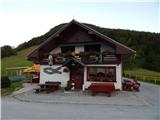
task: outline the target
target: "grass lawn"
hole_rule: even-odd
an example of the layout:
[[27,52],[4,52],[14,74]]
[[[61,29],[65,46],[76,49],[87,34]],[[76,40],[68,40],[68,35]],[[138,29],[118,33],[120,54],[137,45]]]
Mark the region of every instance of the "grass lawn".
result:
[[131,70],[124,70],[125,73],[136,74],[150,76],[159,76],[160,78],[160,72],[157,72],[145,69],[139,68]]
[[[27,54],[37,47],[38,46],[35,46],[28,48],[18,52],[17,55],[12,56],[1,59],[1,76],[5,76],[5,70],[6,68],[19,67],[27,66],[31,66],[34,64],[30,61],[26,60],[26,58]],[[4,96],[11,94],[12,92],[17,90],[21,88],[22,88],[23,81],[16,81],[18,82],[13,82],[10,87],[6,88],[2,88],[1,91],[1,95]]]
[[13,82],[10,87],[6,88],[2,88],[1,91],[1,96],[4,96],[9,95],[14,91],[18,90],[23,87],[22,83],[23,85],[23,81],[16,81],[18,82]]
[[1,75],[4,76],[5,74],[5,70],[6,68],[19,67],[27,66],[31,66],[34,64],[30,61],[26,60],[26,58],[27,54],[37,47],[38,46],[35,46],[28,48],[18,52],[17,55],[12,56],[3,58],[2,60],[1,58],[1,67],[2,71],[1,69]]

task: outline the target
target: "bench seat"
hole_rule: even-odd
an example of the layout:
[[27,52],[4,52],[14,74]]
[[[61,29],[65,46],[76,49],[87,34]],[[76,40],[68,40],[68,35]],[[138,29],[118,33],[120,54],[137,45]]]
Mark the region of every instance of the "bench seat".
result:
[[35,90],[35,93],[37,93],[45,91],[48,93],[53,92],[59,89],[61,82],[52,82],[49,81],[45,82],[45,84],[37,84],[41,87],[33,89]]
[[110,98],[111,95],[113,91],[114,93],[115,89],[114,83],[93,83],[89,86],[89,90],[91,90],[92,96],[95,96],[97,92],[103,92],[107,93]]

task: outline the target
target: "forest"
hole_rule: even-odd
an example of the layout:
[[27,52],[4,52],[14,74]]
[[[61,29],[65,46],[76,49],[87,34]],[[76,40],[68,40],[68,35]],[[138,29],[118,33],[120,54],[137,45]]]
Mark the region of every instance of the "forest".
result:
[[[139,31],[129,30],[117,29],[113,29],[105,28],[89,24],[84,23],[84,24],[101,33],[123,44],[131,48],[136,51],[136,56],[133,58],[131,58],[124,62],[124,65],[125,69],[129,69],[138,67],[152,70],[156,71],[160,71],[160,33],[155,33]],[[43,35],[36,37],[33,38],[27,42],[25,42],[21,44],[16,48],[10,50],[13,50],[13,53],[9,55],[16,54],[15,50],[16,51],[19,51],[30,47],[36,45],[38,45],[45,41],[53,34],[62,27],[65,23],[58,25],[51,29],[46,33]],[[7,50],[2,50],[2,57],[7,57],[3,55]],[[1,48],[5,49],[4,46],[0,48],[3,49]]]

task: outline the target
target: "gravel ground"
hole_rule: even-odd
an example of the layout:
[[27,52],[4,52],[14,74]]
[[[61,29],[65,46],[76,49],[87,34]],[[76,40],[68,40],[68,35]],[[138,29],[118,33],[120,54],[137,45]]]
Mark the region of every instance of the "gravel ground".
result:
[[121,91],[117,91],[114,93],[113,93],[111,97],[107,97],[107,94],[103,93],[99,93],[95,96],[91,96],[91,94],[89,91],[81,92],[83,91],[77,92],[66,92],[62,89],[48,94],[44,92],[36,94],[35,92],[34,94],[33,88],[37,87],[37,85],[33,84],[34,85],[25,84],[25,87],[21,90],[14,93],[13,93],[12,97],[13,97],[21,101],[31,102],[48,103],[66,103],[85,104],[100,104],[115,105],[142,106],[157,106],[157,104],[160,105],[159,96],[160,98],[160,86],[146,83],[141,83],[140,92],[135,92]]
[[109,119],[114,120],[160,120],[160,86],[146,83],[141,83],[140,93],[138,92],[116,91],[111,97],[107,97],[106,94],[98,94],[95,96],[91,96],[90,92],[87,91],[83,92],[65,92],[61,90],[48,94],[45,93],[35,94],[32,89],[37,86],[35,85],[24,84],[25,87],[19,91],[15,92],[12,96],[2,97],[2,119],[5,120],[54,120],[52,119],[59,120],[105,120]]

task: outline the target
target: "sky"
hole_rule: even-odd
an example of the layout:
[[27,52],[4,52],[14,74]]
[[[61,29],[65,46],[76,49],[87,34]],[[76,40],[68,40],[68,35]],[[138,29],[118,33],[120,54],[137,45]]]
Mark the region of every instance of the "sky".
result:
[[7,45],[11,46],[16,47],[23,42],[28,41],[34,37],[40,36],[44,34],[50,30],[50,29],[59,24],[69,22],[74,19],[80,22],[93,24],[101,27],[127,29],[131,30],[155,32],[160,32],[160,27],[159,22],[160,18],[159,1],[157,0],[116,0],[83,0],[79,1],[69,0],[67,2],[64,0],[6,0],[1,0],[0,3],[0,46]]

